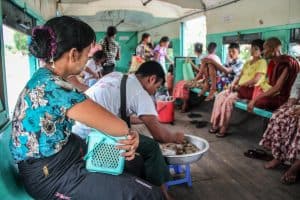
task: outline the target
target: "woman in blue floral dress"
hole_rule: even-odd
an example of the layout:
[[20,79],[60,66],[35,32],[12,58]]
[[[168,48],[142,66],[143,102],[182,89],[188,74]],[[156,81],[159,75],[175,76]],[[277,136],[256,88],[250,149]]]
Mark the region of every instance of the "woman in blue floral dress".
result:
[[65,81],[70,75],[76,75],[81,72],[88,58],[89,51],[95,40],[95,33],[87,24],[71,17],[63,16],[51,19],[43,26],[34,28],[32,35],[32,40],[29,50],[35,57],[45,60],[46,66],[38,70],[27,83],[20,95],[15,109],[12,123],[13,127],[11,138],[11,152],[18,165],[20,175],[23,180],[25,188],[30,195],[36,199],[162,199],[160,190],[136,178],[125,173],[119,176],[88,172],[84,166],[83,156],[86,146],[83,141],[70,132],[75,120],[114,136],[123,136],[129,134],[126,140],[120,141],[124,145],[117,147],[126,151],[123,156],[128,160],[133,159],[139,142],[138,134],[130,132],[125,122],[119,119],[105,109],[74,89],[70,84]]

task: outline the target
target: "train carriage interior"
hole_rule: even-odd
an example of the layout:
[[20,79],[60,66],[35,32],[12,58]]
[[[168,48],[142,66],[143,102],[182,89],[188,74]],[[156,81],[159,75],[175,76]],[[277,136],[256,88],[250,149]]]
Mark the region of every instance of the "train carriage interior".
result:
[[[0,0],[0,195],[0,199],[8,200],[55,199],[120,199],[237,200],[300,200],[300,74],[300,0]],[[111,188],[109,194],[88,194],[97,191],[94,182],[83,181],[71,190],[53,190],[57,187],[70,189],[72,180],[63,176],[51,179],[52,172],[49,163],[34,174],[44,173],[45,177],[42,182],[37,181],[38,175],[30,177],[25,175],[24,166],[46,162],[70,148],[72,138],[65,129],[60,132],[56,132],[62,126],[53,121],[55,136],[48,133],[41,117],[31,117],[25,125],[25,119],[30,112],[44,112],[42,106],[51,102],[41,98],[50,92],[31,89],[33,81],[37,79],[45,68],[56,76],[62,59],[67,59],[70,64],[72,50],[77,51],[80,59],[88,45],[83,48],[68,47],[63,54],[56,56],[61,44],[55,40],[74,30],[79,38],[67,38],[61,42],[77,41],[76,45],[84,41],[83,30],[76,30],[74,24],[83,22],[93,29],[94,41],[89,43],[87,61],[77,73],[61,79],[71,86],[72,99],[62,92],[54,102],[60,103],[70,101],[70,110],[59,110],[59,115],[69,123],[89,124],[94,129],[101,131],[98,127],[103,127],[110,139],[121,134],[109,134],[115,124],[122,125],[123,121],[130,116],[130,122],[126,121],[131,129],[125,138],[129,141],[131,130],[139,135],[139,145],[143,145],[144,136],[151,141],[159,156],[152,164],[145,158],[140,146],[131,146],[125,153],[133,152],[138,164],[123,160],[126,171],[117,175],[110,172],[102,172],[115,179],[118,184],[109,186],[116,189],[116,196]],[[92,126],[87,119],[94,118],[83,112],[82,116],[73,118],[77,104],[91,100],[104,107],[103,115],[111,117],[111,123]],[[144,186],[157,188],[159,195],[145,193],[143,197],[126,195],[129,186],[118,186],[126,175],[134,177],[139,176]],[[49,33],[48,43],[40,45],[51,50],[49,56],[37,58],[31,47],[38,37],[37,30]],[[127,107],[132,102],[131,107],[123,109],[122,86],[124,74],[127,74]],[[53,25],[50,19],[57,19],[69,16],[81,22]],[[162,178],[154,168],[164,168],[171,177],[162,183],[153,182]],[[106,88],[110,84],[114,84],[118,76],[123,77],[115,93]],[[25,131],[31,123],[41,127],[38,133]],[[96,148],[89,145],[85,158],[89,158]],[[38,186],[46,183],[48,177],[52,181],[48,190]],[[48,128],[54,119],[46,113]],[[102,174],[84,168],[86,174]],[[48,154],[42,151],[43,145],[49,145]],[[165,168],[156,166],[160,157]],[[134,194],[143,193],[138,187],[133,189]],[[120,96],[103,97],[110,92]],[[134,98],[128,96],[136,92],[141,92]],[[167,134],[176,135],[174,141]],[[32,136],[36,140],[36,144],[28,138]],[[154,69],[140,69],[148,67],[152,64]],[[51,144],[59,138],[61,143]],[[49,153],[51,148],[55,149],[55,154]],[[157,62],[161,68],[154,70]],[[74,97],[88,98],[80,101]],[[40,189],[34,190],[29,183]],[[90,134],[86,142],[91,143]],[[64,30],[59,33],[57,26]],[[97,188],[105,187],[99,183]],[[31,105],[36,100],[38,105]],[[123,198],[117,193],[124,193]],[[93,97],[102,94],[101,98]],[[112,108],[118,104],[120,108]],[[32,148],[38,152],[32,153]]]

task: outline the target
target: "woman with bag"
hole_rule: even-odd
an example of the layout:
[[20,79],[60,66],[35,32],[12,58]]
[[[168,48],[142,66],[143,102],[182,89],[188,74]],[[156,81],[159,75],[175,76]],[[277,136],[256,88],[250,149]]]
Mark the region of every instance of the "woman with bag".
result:
[[122,145],[116,147],[126,151],[122,155],[128,160],[133,160],[139,141],[138,133],[130,132],[126,123],[73,88],[66,80],[71,75],[79,74],[83,69],[88,58],[88,54],[95,40],[95,34],[91,27],[82,21],[66,16],[51,19],[43,26],[37,27],[33,30],[31,43],[29,49],[32,55],[45,61],[45,67],[38,69],[26,85],[20,95],[16,105],[12,121],[12,130],[10,147],[13,157],[18,165],[20,176],[23,180],[26,191],[35,199],[85,199],[89,200],[104,199],[124,199],[128,200],[139,199],[163,199],[160,190],[139,179],[124,173],[118,176],[99,173],[92,173],[86,170],[83,158],[86,148],[85,142],[71,132],[75,120],[113,136],[123,136],[128,135],[126,139],[118,142]]

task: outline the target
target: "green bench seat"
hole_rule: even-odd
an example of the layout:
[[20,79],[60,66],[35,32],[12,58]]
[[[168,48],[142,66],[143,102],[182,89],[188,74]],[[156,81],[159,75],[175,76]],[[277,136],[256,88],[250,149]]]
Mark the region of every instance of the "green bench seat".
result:
[[[253,113],[259,116],[267,118],[271,118],[272,114],[272,112],[259,108],[254,107],[256,108],[253,109]],[[242,110],[247,111],[247,103],[240,101],[236,101],[235,103],[235,107]],[[191,88],[191,91],[198,94],[199,92],[200,94],[201,89],[199,88]],[[204,95],[204,96],[208,96],[209,93],[207,91]]]
[[9,148],[9,142],[10,138],[11,126],[10,124],[6,124],[0,131],[0,199],[7,200],[31,200],[32,198],[28,195],[24,189],[22,184],[18,176],[17,171],[12,158]]

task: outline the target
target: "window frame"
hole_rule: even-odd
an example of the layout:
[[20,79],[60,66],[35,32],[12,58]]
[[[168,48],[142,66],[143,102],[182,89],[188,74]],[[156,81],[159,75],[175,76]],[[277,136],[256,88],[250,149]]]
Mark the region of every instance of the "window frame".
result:
[[262,34],[261,32],[245,34],[240,34],[239,31],[236,35],[224,36],[223,35],[222,41],[223,45],[229,44],[233,42],[235,42],[239,44],[251,44],[251,40],[252,41],[256,39],[262,39]]
[[290,43],[300,43],[300,28],[294,28],[290,30]]

